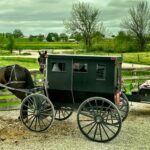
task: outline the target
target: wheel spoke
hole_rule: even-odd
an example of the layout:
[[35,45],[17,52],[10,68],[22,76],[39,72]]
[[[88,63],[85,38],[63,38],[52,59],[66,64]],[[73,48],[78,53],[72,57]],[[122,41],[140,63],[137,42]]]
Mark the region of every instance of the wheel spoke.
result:
[[100,114],[102,112],[104,104],[104,100],[103,99],[102,104],[100,108]]
[[95,122],[94,124],[90,129],[87,134],[89,134],[95,126],[96,124]]
[[29,127],[30,129],[36,117],[34,115],[34,117]]
[[30,109],[29,111],[29,109],[27,110],[22,110],[22,112],[26,112],[33,113],[35,112],[33,111]]
[[35,119],[35,131],[37,128],[37,116]]
[[41,112],[45,112],[52,111],[52,108],[47,108],[49,109],[41,110]]
[[111,121],[113,125],[113,118],[111,113],[110,117],[111,115]]
[[39,117],[38,116],[38,121],[40,129],[42,129]]
[[44,126],[46,127],[45,123],[44,123],[43,119],[40,119]]
[[94,123],[96,123],[94,121],[82,127],[82,129],[87,127],[93,124]]
[[116,133],[105,124],[103,124],[106,128],[110,130],[114,135]]
[[104,127],[103,126],[103,124],[101,124],[102,129],[103,128],[104,132],[106,135],[109,140],[109,137]]
[[84,112],[80,112],[81,115],[91,118],[95,117],[91,115]]
[[102,137],[102,133],[100,124],[99,123],[99,128],[100,136],[101,142],[103,140]]
[[61,110],[62,114],[62,118],[65,118],[66,117],[65,113],[70,114],[68,112],[64,110],[65,111]]
[[95,98],[95,103],[97,112],[98,114],[98,107],[97,100]]
[[82,121],[86,121],[84,122],[89,121],[94,121],[92,120],[79,120]]
[[89,100],[88,103],[90,107],[88,108],[91,108],[93,113],[95,114],[94,109]]
[[94,138],[93,136],[94,140],[97,132],[98,126],[98,124],[96,124],[96,128],[94,134]]
[[33,114],[29,119],[27,118],[28,123],[34,116]]
[[40,115],[41,116],[50,116],[48,115],[50,114],[46,113],[41,112]]

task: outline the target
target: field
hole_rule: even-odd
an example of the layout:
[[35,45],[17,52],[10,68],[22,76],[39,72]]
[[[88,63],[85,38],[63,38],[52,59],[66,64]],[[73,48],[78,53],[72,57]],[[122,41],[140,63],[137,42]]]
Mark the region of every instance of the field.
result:
[[82,46],[75,43],[71,43],[67,42],[69,43],[65,42],[67,43],[57,42],[50,42],[52,43],[45,42],[39,43],[41,42],[28,42],[24,43],[16,43],[16,47],[19,49],[31,49],[35,50],[44,49],[75,49],[80,47]]
[[37,59],[33,58],[27,58],[13,57],[0,57],[0,63],[1,61],[0,67],[3,67],[9,65],[16,64],[20,65],[29,69],[37,69],[38,67]]

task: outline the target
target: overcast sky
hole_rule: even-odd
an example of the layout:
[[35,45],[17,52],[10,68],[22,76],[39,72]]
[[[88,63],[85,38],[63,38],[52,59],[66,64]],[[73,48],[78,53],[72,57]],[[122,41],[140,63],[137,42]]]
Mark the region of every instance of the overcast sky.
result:
[[[15,29],[20,29],[26,35],[44,33],[42,34],[46,34],[49,32],[55,32],[60,33],[65,32],[65,29],[63,25],[63,20],[66,20],[69,16],[72,8],[72,4],[78,1],[76,0],[17,0],[0,0],[0,32],[11,32]],[[90,3],[95,7],[98,8],[102,11],[101,18],[104,24],[104,25],[111,35],[112,34],[116,34],[120,30],[120,25],[121,19],[127,15],[128,14],[128,10],[130,7],[135,5],[138,1],[139,0],[79,0]]]

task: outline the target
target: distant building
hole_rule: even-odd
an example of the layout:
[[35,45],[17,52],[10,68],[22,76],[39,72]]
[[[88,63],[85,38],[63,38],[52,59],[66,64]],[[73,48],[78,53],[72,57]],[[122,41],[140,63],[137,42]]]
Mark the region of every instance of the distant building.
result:
[[68,42],[76,42],[76,40],[72,38],[70,38],[69,37]]

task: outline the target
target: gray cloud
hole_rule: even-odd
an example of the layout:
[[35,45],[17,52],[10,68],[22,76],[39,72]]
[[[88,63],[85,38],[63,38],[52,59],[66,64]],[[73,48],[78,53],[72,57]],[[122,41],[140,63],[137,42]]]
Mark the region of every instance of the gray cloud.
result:
[[[35,33],[60,32],[64,32],[65,30],[63,24],[63,20],[68,18],[70,15],[72,4],[76,2],[76,0],[18,0],[20,1],[12,0],[1,0],[0,3],[0,32],[10,32],[17,28],[21,29],[24,33],[29,34]],[[138,0],[92,0],[94,1],[88,0],[80,0],[82,1],[90,3],[101,10],[102,10],[101,19],[104,23],[104,25],[113,33],[117,33],[120,28],[120,23],[122,18],[126,16],[130,7],[136,4]]]

